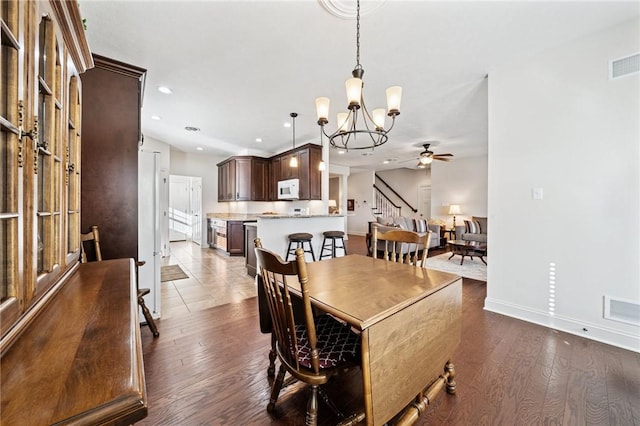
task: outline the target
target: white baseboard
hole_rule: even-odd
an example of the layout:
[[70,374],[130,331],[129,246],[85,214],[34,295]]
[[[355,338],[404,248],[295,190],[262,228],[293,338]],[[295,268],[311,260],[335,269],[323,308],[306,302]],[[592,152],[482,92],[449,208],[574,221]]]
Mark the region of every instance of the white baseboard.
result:
[[627,333],[593,324],[583,322],[570,318],[554,315],[550,315],[546,312],[540,311],[494,299],[486,298],[484,308],[486,310],[512,317],[583,337],[629,350],[640,353],[640,333],[634,334]]

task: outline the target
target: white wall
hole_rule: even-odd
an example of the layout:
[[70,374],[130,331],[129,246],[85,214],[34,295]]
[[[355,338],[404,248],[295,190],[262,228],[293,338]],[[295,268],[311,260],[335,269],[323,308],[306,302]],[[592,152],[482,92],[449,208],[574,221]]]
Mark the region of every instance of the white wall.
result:
[[170,145],[152,138],[145,136],[142,150],[152,152],[158,152],[159,170],[160,179],[159,186],[159,194],[160,238],[160,246],[163,257],[169,255],[169,223],[168,219],[169,213],[169,186],[170,164]]
[[347,198],[355,200],[355,210],[352,212],[348,212],[347,223],[348,233],[365,236],[368,231],[368,222],[375,220],[372,210],[373,204],[373,195],[374,173],[372,170],[349,175],[347,186]]
[[[640,52],[638,20],[627,23],[553,49],[526,60],[498,67],[489,73],[489,239],[488,293],[484,308],[588,337],[640,351],[640,327],[603,318],[603,296],[609,295],[640,303],[640,228],[640,133],[639,74],[612,81],[608,79],[608,61]],[[532,188],[543,188],[543,200],[532,200]]]
[[448,228],[452,226],[452,216],[448,215],[449,204],[460,204],[462,214],[456,216],[456,225],[464,225],[464,220],[474,216],[486,217],[488,210],[488,156],[456,158],[449,162],[434,161],[431,165],[432,209],[432,217],[444,220]]

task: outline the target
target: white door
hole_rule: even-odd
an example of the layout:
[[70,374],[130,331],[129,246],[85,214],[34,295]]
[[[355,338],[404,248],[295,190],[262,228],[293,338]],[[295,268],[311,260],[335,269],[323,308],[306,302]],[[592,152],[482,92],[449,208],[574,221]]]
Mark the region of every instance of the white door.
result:
[[431,218],[431,185],[420,185],[418,191],[419,189],[418,200],[418,212],[420,216],[426,219]]
[[[160,315],[160,259],[161,254],[160,245],[160,223],[159,192],[160,180],[158,169],[159,153],[150,152],[140,150],[138,158],[138,260],[146,263],[138,269],[138,288],[147,288],[152,291],[145,297],[145,302],[155,319]],[[144,318],[141,311],[140,318]]]
[[160,169],[159,174],[159,188],[160,228],[161,240],[160,249],[162,253],[162,257],[166,257],[170,255],[169,232],[169,172],[165,169]]
[[169,237],[170,241],[183,241],[191,238],[191,225],[190,202],[189,177],[182,176],[170,175],[170,182],[169,211]]
[[202,178],[198,177],[191,177],[191,193],[192,237],[193,242],[202,246],[203,225],[202,210]]

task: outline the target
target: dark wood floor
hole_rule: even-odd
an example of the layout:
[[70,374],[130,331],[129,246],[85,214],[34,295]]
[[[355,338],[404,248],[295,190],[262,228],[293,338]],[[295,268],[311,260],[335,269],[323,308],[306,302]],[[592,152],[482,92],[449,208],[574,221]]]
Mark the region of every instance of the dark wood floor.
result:
[[[486,287],[485,282],[463,279],[463,322],[462,341],[453,359],[457,373],[457,394],[453,396],[441,393],[419,421],[420,425],[446,424],[451,425],[587,425],[640,425],[640,354],[596,342],[483,310]],[[270,390],[266,372],[270,339],[259,332],[256,301],[253,297],[238,303],[224,305],[157,322],[162,335],[154,340],[146,327],[142,331],[150,416],[138,424],[149,425],[269,425],[303,425],[307,393],[301,384],[295,384],[282,391],[275,414],[265,412]],[[346,414],[358,408],[361,398],[359,369],[328,385],[327,393]],[[334,425],[338,419],[321,403],[319,424]],[[363,238],[349,237],[348,248],[351,253],[364,252]],[[438,254],[443,250],[431,250],[430,255]]]

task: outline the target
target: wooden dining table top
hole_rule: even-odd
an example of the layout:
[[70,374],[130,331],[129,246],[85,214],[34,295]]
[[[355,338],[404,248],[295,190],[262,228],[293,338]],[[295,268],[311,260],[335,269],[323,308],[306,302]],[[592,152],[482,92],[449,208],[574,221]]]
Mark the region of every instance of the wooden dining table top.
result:
[[[361,255],[354,254],[306,264],[309,280],[307,286],[313,305],[345,321],[359,330],[363,330],[418,301],[448,286],[460,278],[454,274],[392,262]],[[294,290],[300,291],[299,282],[289,283]]]

